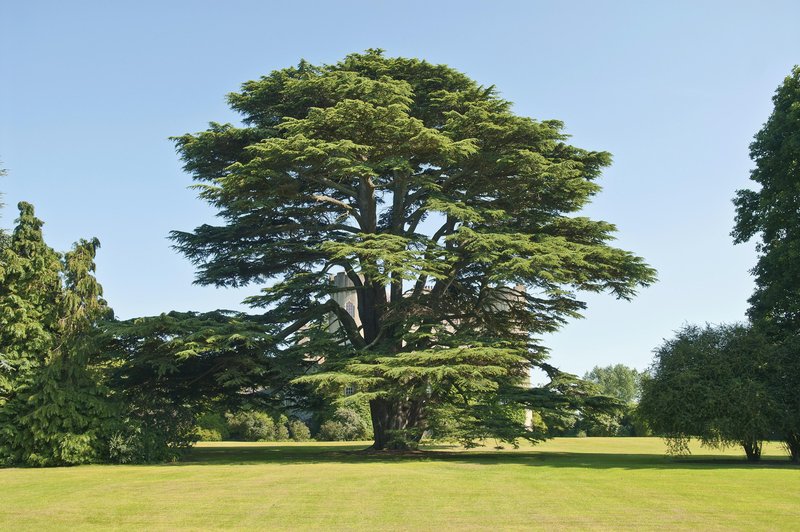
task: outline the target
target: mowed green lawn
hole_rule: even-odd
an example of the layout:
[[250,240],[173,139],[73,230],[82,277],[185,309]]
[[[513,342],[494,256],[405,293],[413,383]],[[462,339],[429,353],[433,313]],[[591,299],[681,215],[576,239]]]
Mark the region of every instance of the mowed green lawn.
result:
[[736,448],[723,453],[695,447],[691,459],[665,458],[662,441],[652,438],[555,439],[536,447],[496,450],[489,447],[470,451],[442,447],[403,456],[358,453],[365,444],[300,444],[240,443],[200,444],[182,463],[151,466],[89,466],[49,469],[0,469],[0,530],[85,529],[347,529],[382,530],[620,528],[800,529],[800,467],[790,465],[778,444],[767,446],[763,464],[747,464]]

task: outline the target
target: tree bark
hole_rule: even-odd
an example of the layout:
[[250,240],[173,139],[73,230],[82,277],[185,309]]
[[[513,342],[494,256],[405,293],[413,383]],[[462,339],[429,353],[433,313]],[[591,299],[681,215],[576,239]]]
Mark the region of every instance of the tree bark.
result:
[[416,446],[421,439],[422,433],[421,403],[418,401],[375,399],[370,401],[370,409],[374,434],[373,450],[407,450]]
[[747,440],[742,442],[742,445],[745,451],[748,461],[752,462],[759,461],[761,456],[762,446],[762,442],[755,440]]
[[790,460],[794,463],[800,463],[800,433],[792,432],[786,436],[785,440],[785,444],[790,454]]

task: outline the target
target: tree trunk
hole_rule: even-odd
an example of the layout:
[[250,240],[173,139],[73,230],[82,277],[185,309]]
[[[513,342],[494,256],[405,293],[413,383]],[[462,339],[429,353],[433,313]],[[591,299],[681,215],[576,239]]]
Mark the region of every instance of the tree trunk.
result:
[[800,463],[800,433],[792,432],[786,436],[785,440],[785,444],[790,454],[790,460],[794,463]]
[[742,442],[742,445],[745,451],[748,461],[752,462],[759,461],[761,456],[762,446],[762,442],[757,440],[747,440]]
[[421,440],[422,432],[420,412],[421,406],[418,401],[407,401],[380,399],[370,400],[370,410],[374,433],[374,441],[372,449],[377,450],[407,450],[415,447],[417,443]]

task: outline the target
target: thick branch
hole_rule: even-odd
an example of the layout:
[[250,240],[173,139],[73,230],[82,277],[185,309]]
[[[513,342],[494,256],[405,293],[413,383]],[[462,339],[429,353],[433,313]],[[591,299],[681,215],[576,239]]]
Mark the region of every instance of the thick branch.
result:
[[351,217],[352,215],[361,226],[362,223],[361,218],[356,209],[351,205],[335,198],[326,195],[312,194],[313,199],[319,202],[324,202],[332,204],[340,207],[345,209]]
[[350,262],[342,259],[340,259],[335,263],[343,267],[347,276],[356,288],[363,288],[363,283],[361,278],[355,270]]
[[[426,255],[432,252],[435,246],[437,246],[439,240],[443,237],[453,232],[455,223],[449,216],[447,221],[438,229],[431,238],[426,251]],[[428,275],[423,273],[418,278],[412,293],[412,297],[416,298],[421,294],[428,280]],[[426,260],[430,258],[426,256]]]
[[405,223],[404,217],[406,205],[406,197],[408,189],[408,185],[407,178],[395,172],[394,182],[393,201],[391,217],[391,225],[390,229],[393,234],[402,234]]
[[307,175],[306,177],[310,180],[315,181],[327,187],[332,188],[354,199],[358,199],[358,192],[354,189],[341,184],[324,177],[321,177],[317,175]]
[[362,349],[367,345],[362,335],[360,334],[358,326],[352,316],[343,308],[333,300],[330,300],[327,304],[329,308],[336,316],[342,327],[346,332],[348,339],[355,348]]
[[334,300],[330,299],[325,303],[317,305],[307,310],[303,315],[290,325],[286,327],[272,337],[275,342],[279,343],[285,340],[291,335],[299,331],[307,324],[315,318],[323,315],[327,313],[331,313],[335,314],[342,327],[345,331],[349,340],[354,347],[361,348],[365,347],[365,341],[359,332],[359,328],[352,316]]
[[324,304],[313,307],[307,310],[304,314],[304,316],[298,319],[293,323],[283,329],[272,337],[276,343],[280,343],[294,333],[298,331],[316,317],[325,314],[328,310],[329,302]]
[[375,233],[377,230],[377,208],[375,194],[374,195],[375,188],[374,184],[370,178],[365,176],[359,180],[359,189],[358,202],[360,218],[353,214],[358,221],[363,232],[368,233]]

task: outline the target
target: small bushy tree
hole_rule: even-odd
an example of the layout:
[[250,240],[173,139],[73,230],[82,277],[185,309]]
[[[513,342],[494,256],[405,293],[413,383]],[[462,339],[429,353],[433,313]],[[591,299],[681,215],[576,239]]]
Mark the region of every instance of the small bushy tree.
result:
[[245,441],[274,441],[276,438],[276,424],[272,417],[266,413],[257,411],[242,411],[228,416],[228,426],[232,438]]
[[372,436],[370,428],[363,418],[357,411],[350,408],[341,407],[336,409],[332,417],[322,424],[316,438],[322,441],[357,441],[369,439]]
[[286,415],[280,414],[275,421],[275,428],[274,441],[285,441],[290,439],[290,434],[288,426],[290,421]]
[[298,419],[294,419],[289,422],[287,427],[291,438],[294,441],[300,442],[309,441],[311,438],[311,434],[309,429],[307,425],[302,420]]
[[688,451],[687,440],[693,436],[708,446],[742,445],[749,460],[760,459],[762,442],[770,436],[774,418],[769,386],[769,379],[772,368],[770,346],[761,334],[744,325],[705,326],[707,327],[687,326],[677,332],[675,338],[665,341],[656,351],[656,356],[651,369],[651,378],[645,380],[642,397],[639,407],[641,413],[655,433],[665,437],[674,451]]
[[171,404],[166,398],[157,394],[137,400],[135,404],[126,404],[123,417],[119,429],[113,436],[111,450],[111,460],[120,463],[144,463],[177,461],[198,439],[194,413],[184,406]]

